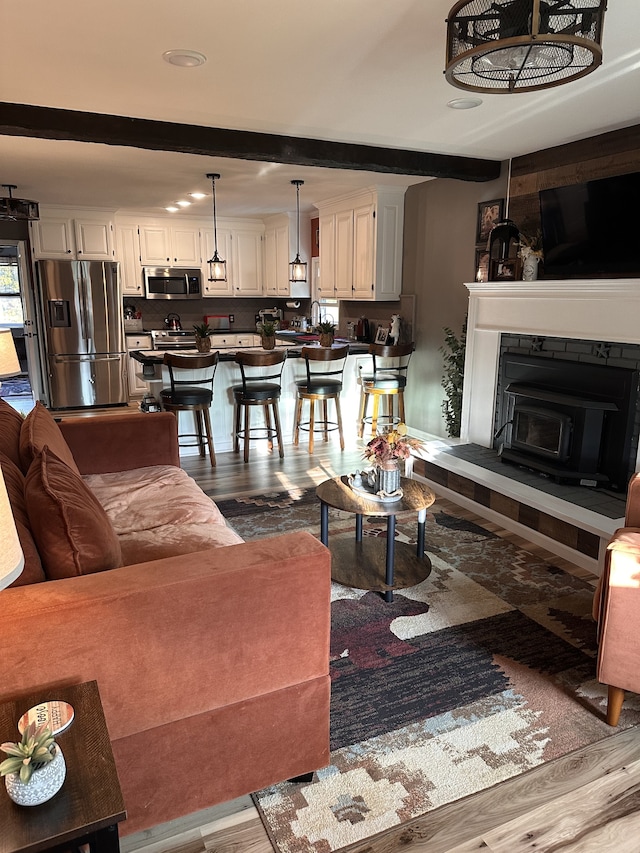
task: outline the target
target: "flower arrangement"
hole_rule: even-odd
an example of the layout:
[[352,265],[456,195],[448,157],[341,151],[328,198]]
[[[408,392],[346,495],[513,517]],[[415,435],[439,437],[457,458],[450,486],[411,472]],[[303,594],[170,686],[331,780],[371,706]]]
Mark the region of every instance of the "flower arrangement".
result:
[[21,741],[17,743],[5,742],[0,745],[0,750],[6,753],[9,757],[0,764],[0,775],[5,776],[12,774],[19,775],[20,780],[25,784],[29,782],[34,771],[52,760],[55,755],[55,742],[51,731],[45,722],[38,727],[33,721],[24,730]]
[[407,437],[407,426],[403,423],[399,423],[396,428],[380,434],[368,442],[363,452],[363,457],[377,465],[382,466],[408,458],[412,449],[421,445],[418,440]]
[[519,255],[523,260],[532,255],[542,260],[543,255],[542,234],[540,229],[537,229],[533,235],[520,234],[520,244]]

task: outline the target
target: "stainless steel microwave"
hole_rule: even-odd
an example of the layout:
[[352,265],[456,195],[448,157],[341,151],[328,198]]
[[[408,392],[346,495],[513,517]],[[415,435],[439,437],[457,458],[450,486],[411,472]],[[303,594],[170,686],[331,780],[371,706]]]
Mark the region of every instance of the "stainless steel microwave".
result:
[[202,278],[200,269],[187,269],[160,267],[143,267],[145,293],[146,299],[199,299],[202,295]]

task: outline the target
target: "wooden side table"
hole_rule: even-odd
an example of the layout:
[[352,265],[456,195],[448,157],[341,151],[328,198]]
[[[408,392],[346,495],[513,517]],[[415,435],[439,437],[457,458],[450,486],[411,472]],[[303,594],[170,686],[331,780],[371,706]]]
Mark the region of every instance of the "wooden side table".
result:
[[16,805],[8,796],[3,779],[0,785],[0,853],[35,853],[68,849],[88,844],[92,853],[119,853],[118,823],[127,818],[96,680],[76,685],[40,690],[18,700],[0,703],[0,742],[15,741],[19,738],[17,723],[23,713],[40,702],[56,699],[71,703],[76,713],[71,727],[55,738],[63,750],[67,768],[65,781],[60,791],[50,800],[42,805],[25,807]]
[[[371,499],[351,489],[346,475],[322,482],[316,489],[316,494],[321,502],[321,542],[330,548],[332,557],[331,575],[334,580],[347,586],[384,592],[385,601],[393,602],[393,589],[411,587],[427,578],[431,571],[431,562],[424,552],[426,511],[435,501],[435,495],[428,487],[416,480],[401,478],[403,497],[396,500],[383,502]],[[346,539],[330,542],[328,532],[329,507],[356,514],[356,530],[355,541]],[[417,548],[395,541],[395,530],[396,514],[406,511],[417,512]],[[387,519],[386,550],[378,538],[362,539],[362,516],[381,516]]]

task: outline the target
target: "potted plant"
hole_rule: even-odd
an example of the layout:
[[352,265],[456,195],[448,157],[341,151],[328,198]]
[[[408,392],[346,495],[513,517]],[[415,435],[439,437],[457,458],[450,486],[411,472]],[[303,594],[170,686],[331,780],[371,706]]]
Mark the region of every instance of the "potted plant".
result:
[[4,776],[7,791],[11,799],[19,805],[37,805],[50,799],[62,786],[66,773],[66,766],[63,754],[46,722],[38,726],[33,721],[24,730],[21,741],[17,743],[7,742],[1,744],[0,749],[9,756],[0,765],[0,775]]
[[210,336],[213,331],[206,322],[198,324],[194,324],[193,328],[195,335],[195,339],[196,347],[199,352],[209,352],[211,349],[211,341]]
[[319,335],[319,342],[322,347],[331,347],[334,341],[336,326],[332,321],[321,321],[314,327],[314,332]]
[[397,493],[401,497],[400,486],[400,462],[410,456],[412,448],[420,447],[420,441],[407,437],[407,426],[403,423],[399,423],[395,428],[379,434],[368,442],[363,451],[363,457],[373,463],[375,476],[374,491],[378,493],[382,492],[386,495]]
[[261,336],[262,347],[267,350],[272,350],[275,346],[275,333],[277,329],[277,325],[275,321],[267,320],[263,320],[257,324],[257,329]]

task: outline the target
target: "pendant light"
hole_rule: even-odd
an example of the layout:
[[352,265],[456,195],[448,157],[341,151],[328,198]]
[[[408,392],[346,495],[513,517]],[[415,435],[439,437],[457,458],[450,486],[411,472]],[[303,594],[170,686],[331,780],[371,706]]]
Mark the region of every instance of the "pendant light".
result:
[[506,200],[504,217],[491,230],[488,241],[489,263],[488,281],[505,281],[519,279],[520,268],[519,247],[520,233],[518,228],[509,217],[510,187],[511,173],[511,158],[508,165],[508,176]]
[[459,0],[451,10],[447,19],[446,78],[455,87],[478,92],[507,93],[545,89],[574,80],[594,71],[602,62],[601,43],[606,0]]
[[226,260],[220,259],[218,254],[217,235],[216,201],[215,180],[220,178],[220,174],[216,173],[210,173],[205,176],[210,179],[212,183],[213,213],[214,247],[214,253],[212,257],[208,262],[209,268],[209,281],[221,281],[223,282],[227,280],[226,264]]
[[292,180],[291,184],[296,186],[297,216],[297,250],[295,259],[290,264],[290,282],[307,282],[307,263],[300,260],[300,217],[299,190],[300,186],[304,184],[304,180]]

